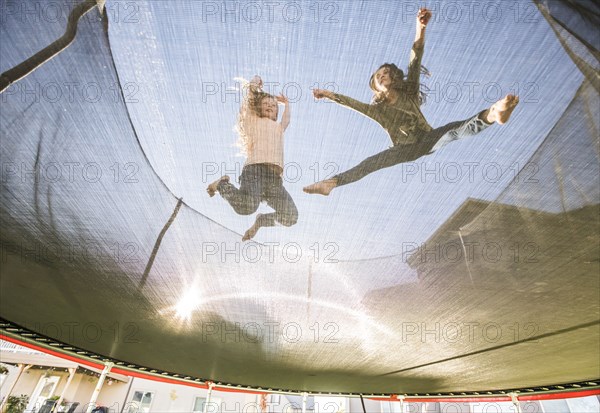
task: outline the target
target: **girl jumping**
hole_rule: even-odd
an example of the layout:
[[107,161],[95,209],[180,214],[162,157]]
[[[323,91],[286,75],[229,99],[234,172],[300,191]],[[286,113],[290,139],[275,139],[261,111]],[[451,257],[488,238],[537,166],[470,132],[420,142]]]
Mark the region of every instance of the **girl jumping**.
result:
[[[240,178],[240,189],[234,186],[226,174],[208,186],[207,191],[211,198],[217,192],[228,202],[239,215],[248,215],[254,213],[263,200],[275,211],[267,214],[258,214],[254,224],[245,233],[242,240],[246,241],[252,239],[261,227],[274,226],[276,222],[286,226],[292,226],[297,222],[298,212],[293,200],[283,185],[282,175],[284,164],[283,146],[284,132],[290,123],[290,111],[288,99],[283,94],[276,97],[262,91],[263,81],[256,75],[247,86],[247,92],[242,102],[237,125],[240,146],[247,156]],[[278,122],[278,102],[285,106],[281,122]]]
[[424,50],[425,30],[432,14],[427,8],[421,8],[417,16],[417,27],[415,41],[413,45],[406,80],[403,72],[394,64],[385,63],[371,76],[370,87],[374,93],[372,104],[366,104],[328,90],[316,89],[312,92],[317,99],[326,98],[357,111],[379,123],[389,135],[392,141],[392,147],[366,159],[356,166],[333,177],[305,187],[303,191],[313,194],[328,195],[334,188],[355,182],[375,171],[402,163],[413,161],[437,150],[453,141],[477,134],[493,123],[503,124],[508,121],[519,100],[518,96],[508,95],[487,109],[464,121],[453,122],[435,129],[430,126],[419,108],[423,100],[423,96],[420,92],[419,78],[421,71],[421,62]]

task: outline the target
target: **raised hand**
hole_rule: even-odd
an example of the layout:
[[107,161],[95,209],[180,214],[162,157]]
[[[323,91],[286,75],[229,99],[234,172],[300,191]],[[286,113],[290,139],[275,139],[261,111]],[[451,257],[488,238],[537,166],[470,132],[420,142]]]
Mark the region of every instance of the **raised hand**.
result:
[[289,103],[289,102],[288,98],[281,93],[280,95],[276,96],[276,100],[280,103],[284,105],[288,105]]
[[423,27],[427,25],[432,16],[432,12],[429,9],[425,8],[421,8],[418,13],[417,16],[417,21],[419,25],[420,23]]
[[259,89],[261,89],[263,85],[263,82],[260,76],[256,75],[249,81],[250,86]]

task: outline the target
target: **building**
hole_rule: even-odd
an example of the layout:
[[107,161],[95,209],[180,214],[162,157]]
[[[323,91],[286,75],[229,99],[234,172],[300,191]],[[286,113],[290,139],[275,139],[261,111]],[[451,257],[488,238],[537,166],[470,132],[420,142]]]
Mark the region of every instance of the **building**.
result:
[[[201,412],[212,413],[257,413],[262,411],[270,413],[302,413],[303,397],[277,394],[257,394],[227,391],[213,391],[209,403],[205,406],[208,396],[207,389],[186,385],[169,383],[110,373],[99,393],[96,405],[106,407],[108,413],[160,413],[164,412],[197,413]],[[49,400],[62,399],[61,407],[55,411],[75,413],[85,412],[101,374],[100,370],[4,341],[0,341],[0,360],[5,368],[0,376],[0,399],[4,400],[9,394],[13,396],[26,395],[28,399],[25,413],[44,412],[43,405]],[[502,413],[516,413],[514,405],[509,402],[495,403],[482,401],[477,403],[458,402],[406,403],[365,399],[365,407],[368,413],[439,413],[446,412],[469,413],[495,412]],[[545,413],[596,412],[600,410],[599,396],[521,403],[522,411]],[[310,396],[306,398],[306,413],[353,413],[364,412],[359,398]]]

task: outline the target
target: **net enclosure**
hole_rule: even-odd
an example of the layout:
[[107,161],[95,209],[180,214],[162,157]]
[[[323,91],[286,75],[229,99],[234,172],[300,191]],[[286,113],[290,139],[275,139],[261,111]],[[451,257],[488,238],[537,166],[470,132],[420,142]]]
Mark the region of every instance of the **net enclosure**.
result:
[[[599,201],[600,11],[597,2],[562,0],[458,2],[326,1],[309,2],[119,1],[2,1],[0,34],[1,234],[0,312],[4,334],[53,342],[63,351],[90,355],[149,373],[256,388],[314,392],[394,394],[452,394],[592,383],[600,377]],[[394,63],[407,71],[418,11],[422,5],[432,10],[424,46],[422,88],[428,97],[420,109],[433,128],[474,115],[510,93],[521,99],[510,120],[414,160],[379,170],[324,197],[305,193],[302,188],[346,170],[391,145],[386,132],[374,121],[332,101],[314,99],[312,89],[328,89],[370,103],[369,78],[383,62]],[[224,174],[237,186],[245,163],[234,126],[245,95],[242,80],[261,75],[265,92],[287,95],[292,118],[285,134],[283,184],[297,207],[297,222],[262,228],[250,242],[241,239],[256,217],[237,214],[221,196],[208,197],[206,186]],[[273,209],[262,203],[257,212],[268,215]]]

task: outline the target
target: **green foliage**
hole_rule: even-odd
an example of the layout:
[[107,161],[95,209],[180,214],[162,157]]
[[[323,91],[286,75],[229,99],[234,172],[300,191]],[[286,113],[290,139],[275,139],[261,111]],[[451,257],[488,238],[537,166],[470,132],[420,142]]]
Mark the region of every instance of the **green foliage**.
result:
[[7,408],[6,413],[23,413],[27,405],[29,400],[29,396],[23,394],[19,396],[9,396],[7,400]]

